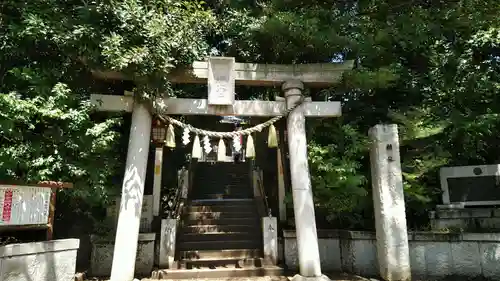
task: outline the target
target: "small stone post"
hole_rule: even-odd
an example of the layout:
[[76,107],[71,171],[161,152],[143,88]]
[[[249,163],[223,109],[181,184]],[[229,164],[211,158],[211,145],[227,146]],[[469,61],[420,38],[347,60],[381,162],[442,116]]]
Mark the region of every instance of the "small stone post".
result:
[[276,265],[278,261],[278,226],[276,217],[262,217],[262,224],[264,251],[264,258],[270,262],[274,265]]
[[162,219],[161,224],[161,229],[159,257],[159,266],[162,268],[167,268],[172,269],[174,264],[176,240],[177,228],[178,223],[176,219]]
[[377,244],[377,256],[380,276],[387,281],[407,281],[411,280],[411,271],[409,253],[408,235],[406,221],[402,174],[400,159],[398,134],[397,125],[392,124],[388,125],[377,125],[370,129],[369,135],[372,142],[371,147],[371,169]]
[[111,274],[110,281],[131,281],[134,277],[136,256],[138,243],[145,180],[149,149],[152,118],[148,108],[143,104],[136,101],[133,108],[131,128],[127,154],[125,175],[122,186],[122,190],[116,234]]
[[[299,106],[289,114],[287,121],[288,143],[289,147],[292,190],[297,240],[300,274],[295,276],[293,280],[316,280],[320,279],[329,280],[326,276],[322,275],[316,225],[312,189],[308,163],[307,144],[303,106]],[[286,100],[287,108],[291,108],[300,100],[304,86],[301,81],[289,81],[284,83],[282,87]]]

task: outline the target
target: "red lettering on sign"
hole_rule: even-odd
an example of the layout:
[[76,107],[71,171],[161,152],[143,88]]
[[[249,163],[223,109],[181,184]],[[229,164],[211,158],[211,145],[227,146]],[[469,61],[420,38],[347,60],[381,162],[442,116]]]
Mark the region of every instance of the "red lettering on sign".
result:
[[11,218],[12,201],[13,195],[13,191],[10,189],[6,189],[4,195],[3,209],[2,220],[5,222],[9,222]]

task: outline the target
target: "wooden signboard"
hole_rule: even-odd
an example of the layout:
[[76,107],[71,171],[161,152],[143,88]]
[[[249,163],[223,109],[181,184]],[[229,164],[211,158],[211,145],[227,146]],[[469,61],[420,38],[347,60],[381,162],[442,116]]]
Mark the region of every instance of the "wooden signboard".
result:
[[0,184],[0,231],[11,231],[35,229],[47,229],[47,240],[51,240],[52,236],[54,219],[56,194],[54,189],[59,188],[65,188],[72,187],[71,184],[55,182],[41,182],[36,185],[24,185]]
[[0,226],[7,225],[31,225],[48,224],[50,203],[52,190],[47,187],[1,185],[0,185]]

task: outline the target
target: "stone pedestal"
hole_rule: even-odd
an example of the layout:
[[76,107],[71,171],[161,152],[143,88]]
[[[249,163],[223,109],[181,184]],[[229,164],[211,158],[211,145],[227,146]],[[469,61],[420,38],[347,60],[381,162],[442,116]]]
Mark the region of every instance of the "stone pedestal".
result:
[[133,280],[141,219],[141,213],[148,156],[150,141],[152,118],[150,113],[145,105],[139,102],[135,102],[133,107],[132,120],[126,163],[126,168],[122,188],[122,194],[119,212],[111,273],[110,281],[126,281]]
[[[110,275],[114,257],[113,253],[115,250],[112,240],[96,236],[91,236],[92,244],[90,267],[89,275],[95,277],[106,277]],[[154,264],[154,247],[156,235],[155,233],[141,233],[138,237],[138,241],[137,252],[134,261],[134,274],[141,276],[149,276],[153,270]]]
[[431,211],[429,215],[430,217],[431,226],[432,230],[443,231],[441,230],[474,232],[485,232],[500,231],[500,209],[496,208],[462,208],[452,205],[439,205],[435,211]]
[[79,239],[65,239],[63,240],[56,240],[37,242],[14,244],[0,246],[0,280],[5,281],[66,281],[74,279],[77,256],[77,252],[79,248]]
[[402,281],[411,280],[411,274],[408,239],[405,210],[401,164],[400,161],[398,131],[396,125],[377,125],[371,128],[369,134],[372,142],[371,153],[371,170],[377,243],[377,256],[380,275],[385,281]]
[[[305,127],[305,118],[303,108],[303,104],[290,113],[287,120],[288,144],[289,147],[292,191],[297,237],[298,252],[299,258],[300,278],[316,278],[322,276],[318,244],[313,198],[311,187],[311,183],[308,162],[306,132]],[[287,109],[292,107],[302,98],[303,83],[299,81],[288,81],[283,84],[283,89],[286,99]]]

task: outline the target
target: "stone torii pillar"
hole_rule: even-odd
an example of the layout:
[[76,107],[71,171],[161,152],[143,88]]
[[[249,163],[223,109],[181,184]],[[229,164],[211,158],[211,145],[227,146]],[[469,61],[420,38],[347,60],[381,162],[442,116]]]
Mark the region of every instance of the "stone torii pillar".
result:
[[111,272],[111,281],[129,281],[134,279],[136,255],[137,250],[143,199],[144,195],[144,189],[151,133],[152,117],[146,105],[135,100],[132,107],[132,118],[126,162],[126,168],[122,188],[119,213],[115,240],[113,260]]
[[[298,251],[300,275],[297,275],[292,279],[297,280],[319,280],[317,279],[329,280],[327,276],[322,275],[317,234],[313,197],[311,186],[311,181],[308,163],[306,131],[305,126],[305,118],[303,106],[299,106],[289,114],[287,121],[287,126],[290,170],[295,221]],[[287,108],[291,108],[302,99],[303,82],[296,80],[291,80],[284,83],[282,87],[285,96]]]

